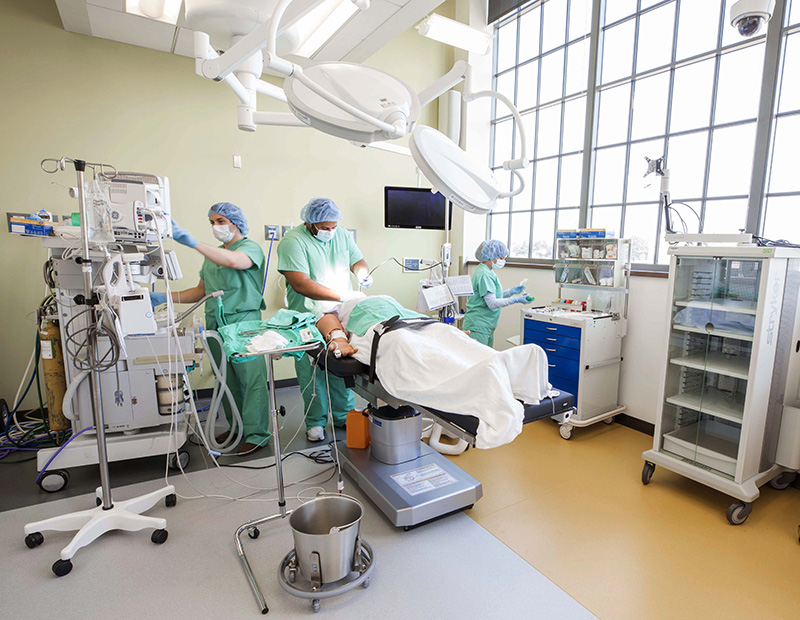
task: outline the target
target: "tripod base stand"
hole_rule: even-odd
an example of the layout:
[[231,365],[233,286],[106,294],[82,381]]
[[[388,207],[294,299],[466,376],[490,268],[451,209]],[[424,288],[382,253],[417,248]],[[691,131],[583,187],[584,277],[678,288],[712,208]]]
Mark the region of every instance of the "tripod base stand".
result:
[[152,528],[151,542],[161,544],[167,540],[166,519],[141,515],[164,498],[166,506],[170,507],[176,504],[175,486],[169,485],[163,488],[145,495],[113,504],[108,510],[102,507],[102,488],[98,487],[96,494],[98,506],[95,508],[59,516],[24,525],[25,543],[31,550],[44,542],[43,531],[77,531],[70,543],[61,550],[60,559],[54,563],[52,569],[56,576],[60,577],[69,573],[72,569],[71,559],[79,549],[88,545],[105,533],[113,530],[134,531]]

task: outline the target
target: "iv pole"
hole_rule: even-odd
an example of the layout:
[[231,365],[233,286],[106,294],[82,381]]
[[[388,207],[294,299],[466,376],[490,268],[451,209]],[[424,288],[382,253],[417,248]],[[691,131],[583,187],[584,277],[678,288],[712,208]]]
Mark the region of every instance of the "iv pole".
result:
[[[25,545],[32,549],[44,543],[43,531],[77,531],[70,543],[62,549],[59,559],[53,564],[52,569],[57,578],[66,575],[73,569],[71,559],[79,549],[90,544],[104,533],[114,530],[135,531],[152,528],[151,542],[161,544],[167,540],[166,519],[144,516],[140,514],[150,509],[163,498],[167,506],[174,506],[176,502],[175,488],[171,484],[143,496],[113,504],[110,483],[101,390],[101,373],[97,367],[98,354],[96,338],[87,348],[88,362],[91,368],[90,382],[92,413],[96,435],[101,486],[96,489],[97,506],[93,509],[62,515],[36,522],[25,524]],[[58,160],[47,159],[42,161],[41,166],[44,171],[51,174],[65,169],[66,162],[73,164],[77,174],[83,256],[76,260],[80,263],[84,281],[84,298],[81,302],[89,306],[89,329],[86,337],[97,325],[92,288],[92,267],[89,246],[89,231],[84,183],[86,167],[103,169],[112,166],[75,159],[62,158]],[[48,169],[51,163],[55,163],[54,169]]]

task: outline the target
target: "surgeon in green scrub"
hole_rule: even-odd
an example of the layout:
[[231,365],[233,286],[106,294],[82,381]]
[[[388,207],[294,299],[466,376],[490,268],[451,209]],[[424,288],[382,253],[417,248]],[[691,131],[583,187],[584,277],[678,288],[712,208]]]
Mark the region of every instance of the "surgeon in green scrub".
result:
[[[336,203],[327,198],[313,198],[301,211],[301,219],[305,223],[290,230],[278,244],[278,271],[286,277],[288,309],[300,312],[310,312],[319,316],[338,303],[363,294],[352,290],[350,273],[355,274],[361,289],[369,288],[373,281],[366,263],[350,232],[338,224],[343,217]],[[344,425],[347,413],[354,408],[354,396],[341,379],[320,371],[315,373],[307,355],[295,360],[295,368],[305,407],[307,436],[310,442],[324,440],[324,431],[330,406],[334,425]]]
[[519,293],[525,292],[522,284],[504,291],[495,271],[504,267],[509,252],[505,244],[498,240],[486,240],[479,245],[475,253],[477,259],[481,261],[472,276],[473,294],[467,301],[466,312],[462,327],[465,331],[469,331],[470,337],[485,345],[493,346],[494,332],[497,326],[502,308],[517,303],[527,303],[527,296]]
[[[173,303],[195,303],[208,294],[220,290],[224,293],[222,297],[208,300],[205,306],[205,324],[207,329],[214,330],[221,326],[248,320],[261,320],[261,313],[266,307],[263,297],[263,286],[265,275],[265,257],[260,245],[246,237],[249,230],[246,218],[239,207],[231,203],[215,203],[208,212],[213,235],[222,245],[214,246],[196,240],[190,233],[173,222],[173,240],[197,251],[205,257],[200,273],[199,283],[193,288],[171,293]],[[256,451],[267,444],[271,435],[268,424],[268,400],[266,363],[262,356],[245,362],[228,364],[226,381],[243,421],[243,441],[238,447],[237,454],[242,455]],[[151,298],[154,305],[167,301],[164,293],[152,293]],[[221,353],[215,341],[209,341],[215,359],[219,364]],[[232,418],[227,399],[223,399],[227,419],[230,426]],[[220,444],[228,441],[229,431],[215,438]]]

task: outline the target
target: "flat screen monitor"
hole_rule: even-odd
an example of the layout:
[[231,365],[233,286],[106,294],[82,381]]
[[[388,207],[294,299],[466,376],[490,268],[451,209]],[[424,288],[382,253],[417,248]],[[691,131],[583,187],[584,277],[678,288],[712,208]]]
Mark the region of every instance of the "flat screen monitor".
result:
[[[445,219],[446,203],[445,197],[440,193],[434,193],[428,188],[391,187],[387,186],[384,191],[385,228],[425,229],[430,230],[445,230],[444,223]],[[452,228],[452,210],[451,208],[448,227]]]

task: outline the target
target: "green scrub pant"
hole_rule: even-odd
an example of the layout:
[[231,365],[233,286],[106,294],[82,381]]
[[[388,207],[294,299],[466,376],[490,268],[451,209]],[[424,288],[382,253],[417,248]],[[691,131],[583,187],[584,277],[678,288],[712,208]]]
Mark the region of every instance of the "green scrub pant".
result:
[[344,380],[331,374],[326,378],[326,372],[317,367],[315,375],[310,359],[306,354],[299,359],[295,359],[295,368],[301,391],[304,404],[304,411],[307,411],[306,424],[307,429],[318,426],[325,427],[328,419],[328,392],[330,392],[330,404],[334,425],[339,426],[345,425],[347,413],[355,407],[355,401],[353,392],[345,386]]
[[[262,355],[245,362],[235,363],[228,361],[226,383],[232,395],[241,415],[243,424],[243,441],[258,445],[266,445],[271,435],[269,428],[269,416],[268,379],[265,359]],[[222,353],[218,344],[215,340],[209,339],[209,343],[215,362],[219,365]],[[232,415],[227,397],[223,397],[223,406],[228,424],[232,425]]]
[[487,330],[471,328],[470,330],[469,336],[473,339],[483,344],[488,346],[493,347],[494,337],[494,330]]

